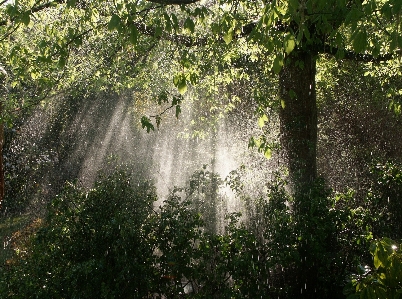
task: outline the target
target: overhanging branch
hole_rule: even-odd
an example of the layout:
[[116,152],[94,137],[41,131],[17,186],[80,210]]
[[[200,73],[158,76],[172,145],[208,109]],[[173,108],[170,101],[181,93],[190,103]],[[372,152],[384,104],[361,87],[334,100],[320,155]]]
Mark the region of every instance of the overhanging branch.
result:
[[388,61],[393,59],[396,53],[389,53],[382,55],[375,56],[370,54],[362,54],[351,51],[344,50],[340,50],[336,47],[324,46],[322,46],[322,48],[318,50],[319,53],[328,54],[335,56],[340,55],[337,53],[342,53],[341,57],[345,59],[346,59],[363,62],[379,62]]
[[148,0],[149,2],[161,4],[168,5],[183,5],[195,3],[201,1],[199,0]]
[[[56,1],[52,1],[39,5],[35,6],[35,4],[29,11],[31,14],[45,9],[65,2],[64,0],[54,0]],[[0,23],[0,28],[1,26],[5,26],[8,24],[8,20],[1,20]],[[11,22],[15,21],[16,17],[10,19]]]

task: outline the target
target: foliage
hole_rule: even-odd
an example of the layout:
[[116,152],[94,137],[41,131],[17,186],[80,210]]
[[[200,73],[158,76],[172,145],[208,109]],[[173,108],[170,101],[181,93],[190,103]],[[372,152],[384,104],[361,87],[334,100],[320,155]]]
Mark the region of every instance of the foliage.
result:
[[155,199],[154,190],[147,184],[135,188],[131,186],[129,176],[119,172],[106,180],[98,183],[87,193],[71,183],[50,205],[48,215],[43,225],[32,237],[32,245],[23,255],[18,245],[14,259],[16,265],[12,271],[6,271],[8,281],[2,284],[3,289],[2,293],[17,298],[37,297],[42,298],[59,297],[100,298],[126,298],[130,296],[138,298],[147,294],[150,282],[155,274],[152,268],[154,244],[151,238],[148,219],[152,214],[152,204]]
[[374,241],[369,249],[374,262],[374,269],[369,266],[359,265],[357,268],[357,274],[351,275],[347,287],[345,287],[345,294],[348,295],[347,299],[359,298],[363,299],[370,298],[389,299],[400,298],[402,291],[402,256],[399,250],[401,245],[388,238],[384,238]]
[[[244,198],[248,201],[246,218],[248,229],[263,246],[262,252],[266,253],[264,266],[270,269],[268,275],[270,283],[269,293],[274,298],[294,298],[300,296],[301,291],[307,296],[315,297],[319,294],[326,298],[343,298],[342,289],[346,275],[355,268],[358,263],[366,262],[370,259],[366,252],[373,237],[373,232],[377,219],[370,205],[363,206],[358,201],[357,194],[351,190],[345,193],[333,193],[322,180],[317,180],[306,193],[301,193],[298,197],[290,194],[287,190],[287,182],[282,176],[277,175],[276,179],[268,184],[267,194],[258,199]],[[234,181],[229,182],[241,196],[242,177],[233,177]]]
[[372,174],[376,183],[371,185],[368,194],[368,199],[372,204],[371,210],[376,210],[375,217],[378,219],[375,227],[376,228],[374,233],[376,238],[384,236],[394,239],[399,239],[402,235],[402,216],[400,212],[402,208],[402,203],[401,199],[402,193],[402,168],[400,164],[392,162],[388,162],[383,164],[379,163],[372,167]]
[[[176,188],[158,211],[153,209],[155,198],[153,186],[148,183],[132,186],[132,178],[123,172],[117,172],[97,182],[92,190],[86,191],[75,184],[68,184],[63,192],[51,202],[46,220],[34,222],[13,236],[12,241],[14,255],[1,269],[0,291],[12,298],[25,298],[35,296],[42,298],[54,297],[107,298],[144,298],[152,294],[162,294],[174,298],[180,298],[184,295],[190,298],[295,298],[301,292],[331,298],[342,298],[342,289],[346,275],[358,264],[368,263],[369,258],[366,254],[378,219],[371,212],[371,206],[359,206],[352,191],[344,194],[332,194],[322,181],[318,181],[304,194],[309,200],[291,195],[286,191],[286,181],[278,176],[268,187],[268,194],[254,201],[254,216],[245,223],[240,223],[241,215],[237,213],[227,215],[222,232],[215,232],[203,221],[210,221],[202,214],[208,212],[207,200],[214,200],[212,194],[221,183],[216,175],[204,168],[193,174],[186,188]],[[396,264],[397,252],[386,249],[393,244],[386,242],[371,247],[371,253],[378,256],[375,260],[375,265],[384,285],[389,282],[382,273],[395,273],[385,267]],[[353,282],[369,286],[367,275]],[[238,178],[231,186],[239,186],[242,178]],[[307,210],[303,214],[295,210]],[[196,202],[201,197],[204,202]],[[373,275],[372,284],[376,281]]]
[[217,174],[212,172],[207,169],[207,165],[203,165],[202,169],[194,172],[189,178],[185,187],[186,198],[190,201],[193,207],[203,218],[205,227],[209,232],[214,233],[221,231],[220,223],[224,219],[219,219],[219,215],[223,215],[227,214],[225,203],[225,197],[221,194],[220,189],[223,183],[222,179]]
[[243,298],[250,292],[256,293],[257,282],[250,269],[258,270],[265,261],[258,261],[258,246],[253,236],[243,227],[237,225],[237,215],[230,216],[226,234],[218,235],[204,231],[202,217],[189,200],[183,200],[178,194],[178,190],[174,191],[157,213],[151,207],[155,199],[153,187],[147,183],[139,186],[131,186],[130,177],[120,171],[105,179],[98,181],[93,189],[87,192],[74,184],[68,184],[62,194],[56,197],[49,206],[48,215],[44,221],[37,221],[14,236],[14,255],[1,270],[2,276],[0,283],[1,292],[11,298],[37,297],[42,298],[56,297],[103,298],[144,298],[154,293],[167,295],[177,298],[190,291],[195,299],[213,296],[220,298],[231,298],[235,293],[237,298]]

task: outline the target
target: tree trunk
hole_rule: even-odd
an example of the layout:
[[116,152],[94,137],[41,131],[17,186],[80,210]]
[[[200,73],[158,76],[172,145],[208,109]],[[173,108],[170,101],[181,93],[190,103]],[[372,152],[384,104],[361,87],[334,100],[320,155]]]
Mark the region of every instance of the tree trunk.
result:
[[[3,155],[4,135],[4,125],[3,121],[0,121],[0,213],[2,210],[2,204],[4,199],[5,189],[4,169],[3,166]],[[0,116],[4,115],[3,114],[3,106],[1,102],[0,103]]]
[[3,154],[4,136],[4,132],[3,111],[3,102],[5,99],[7,94],[6,81],[7,77],[7,73],[1,65],[0,66],[0,213],[2,210],[2,205],[4,197],[5,187],[4,173],[3,164]]
[[281,109],[280,113],[281,143],[285,154],[285,158],[288,166],[290,185],[295,193],[302,188],[311,184],[316,178],[316,156],[317,134],[317,113],[315,84],[316,62],[316,56],[308,52],[298,51],[294,51],[286,62],[279,75]]
[[311,213],[310,209],[313,184],[317,177],[316,162],[317,132],[317,111],[315,86],[316,56],[308,52],[294,51],[284,66],[279,76],[281,107],[280,113],[281,143],[284,151],[289,173],[290,190],[294,196],[293,213],[300,222],[298,232],[302,238],[298,245],[298,250],[300,259],[297,263],[296,273],[296,280],[292,284],[292,294],[298,298],[317,298],[319,263],[314,255],[314,242],[308,242],[307,235],[311,241],[315,239],[315,228],[310,219]]

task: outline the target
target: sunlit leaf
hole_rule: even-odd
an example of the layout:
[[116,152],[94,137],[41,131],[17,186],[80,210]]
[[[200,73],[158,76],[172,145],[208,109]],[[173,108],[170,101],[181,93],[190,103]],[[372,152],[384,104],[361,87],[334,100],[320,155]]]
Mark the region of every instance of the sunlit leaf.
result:
[[270,159],[272,157],[272,153],[270,148],[266,148],[264,152],[264,156],[268,159]]
[[259,118],[258,121],[258,126],[261,128],[264,126],[266,121],[268,121],[268,118],[265,114]]
[[295,38],[292,34],[288,34],[285,38],[284,43],[284,49],[286,53],[286,54],[290,54],[293,50],[294,49],[296,44],[295,42]]
[[273,69],[276,74],[280,74],[278,73],[280,72],[283,65],[283,58],[279,55],[277,55],[274,60],[273,65]]
[[186,93],[187,89],[187,87],[186,80],[182,80],[182,82],[181,80],[177,86],[179,93],[182,94],[182,95]]
[[228,32],[223,35],[223,40],[224,40],[226,44],[230,44],[233,38],[233,31],[231,28]]

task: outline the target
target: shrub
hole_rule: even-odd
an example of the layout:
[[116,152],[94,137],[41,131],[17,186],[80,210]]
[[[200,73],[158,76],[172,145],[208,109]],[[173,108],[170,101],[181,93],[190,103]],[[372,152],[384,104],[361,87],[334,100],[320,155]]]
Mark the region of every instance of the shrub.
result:
[[366,265],[359,265],[357,268],[357,273],[350,276],[348,285],[345,288],[345,295],[348,295],[348,299],[358,298],[363,299],[375,298],[382,299],[396,299],[401,297],[402,293],[402,255],[400,251],[401,245],[388,238],[384,238],[374,241],[369,249],[373,259],[373,267]]
[[107,179],[97,182],[92,190],[87,192],[73,184],[67,185],[63,192],[51,202],[46,220],[34,237],[29,254],[15,257],[16,265],[7,273],[7,285],[5,293],[14,298],[141,298],[147,294],[155,275],[153,270],[155,243],[152,238],[151,226],[153,214],[152,205],[156,197],[153,187],[147,183],[135,187],[131,185],[129,176],[118,171]]

